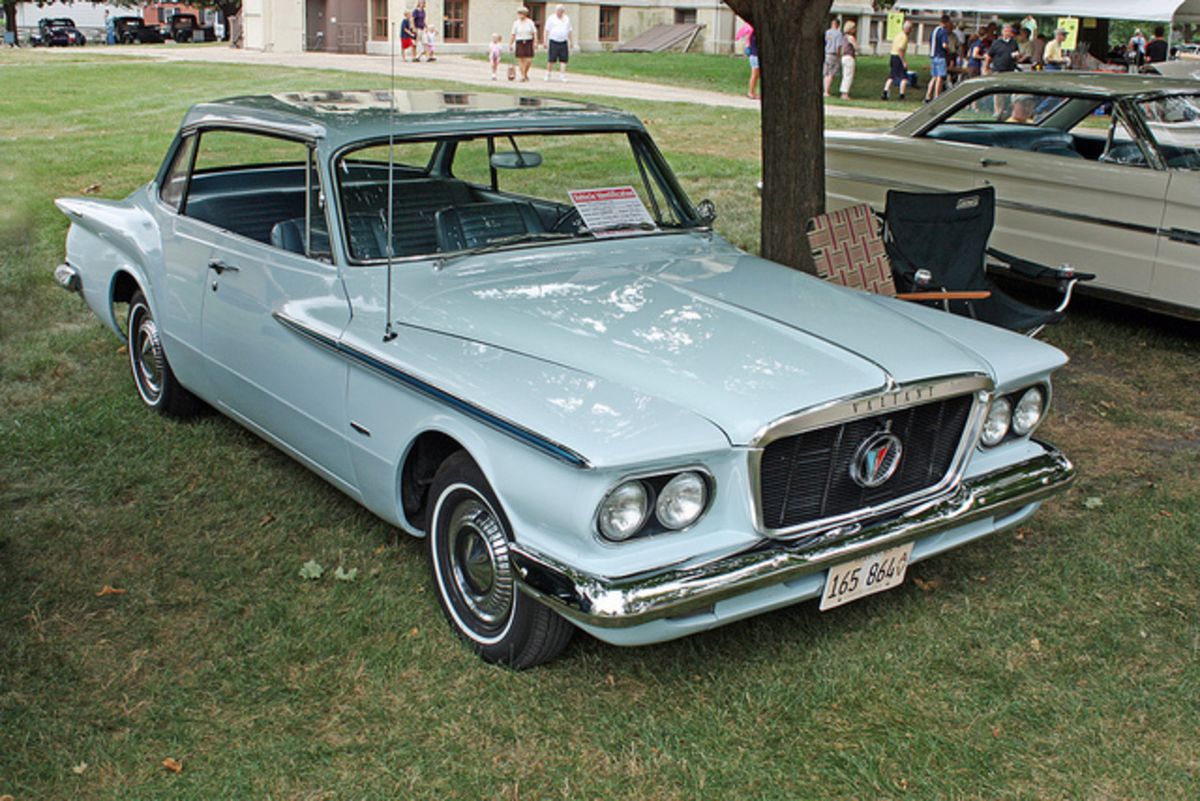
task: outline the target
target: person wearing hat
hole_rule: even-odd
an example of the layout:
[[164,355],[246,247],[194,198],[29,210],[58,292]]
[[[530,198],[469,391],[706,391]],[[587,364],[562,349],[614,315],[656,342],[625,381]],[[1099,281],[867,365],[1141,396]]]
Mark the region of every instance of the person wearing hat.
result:
[[537,39],[537,25],[530,17],[529,8],[522,6],[517,9],[517,19],[513,22],[510,44],[518,60],[521,78],[521,82],[528,82]]

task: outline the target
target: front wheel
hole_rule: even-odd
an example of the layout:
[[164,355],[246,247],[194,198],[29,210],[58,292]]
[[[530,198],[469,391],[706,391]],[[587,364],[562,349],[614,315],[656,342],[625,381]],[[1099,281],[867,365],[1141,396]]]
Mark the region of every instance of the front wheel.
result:
[[428,554],[441,608],[457,634],[485,660],[520,670],[552,660],[566,647],[574,631],[572,625],[547,607],[518,591],[509,548],[511,540],[508,524],[497,499],[477,465],[464,451],[447,458],[436,474],[429,493],[433,504],[428,527]]
[[149,407],[169,416],[185,417],[195,413],[200,403],[175,377],[163,348],[158,326],[143,293],[139,291],[130,298],[127,331],[127,347],[134,384],[143,402]]

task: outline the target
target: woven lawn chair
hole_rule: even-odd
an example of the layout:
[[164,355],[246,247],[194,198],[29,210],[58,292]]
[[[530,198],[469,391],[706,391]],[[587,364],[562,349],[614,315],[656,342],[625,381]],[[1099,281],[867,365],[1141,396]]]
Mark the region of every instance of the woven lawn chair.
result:
[[869,205],[864,203],[818,215],[809,221],[807,232],[818,276],[847,287],[905,300],[946,302],[958,300],[979,300],[988,297],[989,291],[950,292],[946,291],[925,291],[897,293],[892,266],[881,232],[880,222]]

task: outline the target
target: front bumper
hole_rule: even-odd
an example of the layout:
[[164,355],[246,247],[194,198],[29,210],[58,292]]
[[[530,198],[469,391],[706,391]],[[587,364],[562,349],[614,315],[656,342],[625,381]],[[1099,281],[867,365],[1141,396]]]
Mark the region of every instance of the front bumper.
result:
[[[749,551],[694,567],[670,568],[615,579],[589,574],[514,543],[511,553],[521,590],[602,639],[619,644],[644,644],[678,637],[819,595],[824,583],[824,572],[831,566],[914,540],[913,562],[977,538],[1020,524],[1034,512],[1040,501],[1068,487],[1076,470],[1060,451],[1044,444],[1044,453],[996,471],[964,480],[954,492],[889,519],[862,525],[858,530],[817,532],[799,542],[768,541]],[[732,599],[739,601],[723,611],[718,606]]]

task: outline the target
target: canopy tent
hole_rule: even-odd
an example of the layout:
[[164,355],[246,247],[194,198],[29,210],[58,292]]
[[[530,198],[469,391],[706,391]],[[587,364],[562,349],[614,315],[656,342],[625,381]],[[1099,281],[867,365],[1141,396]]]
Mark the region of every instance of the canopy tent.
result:
[[[1137,4],[1125,0],[943,0],[948,8],[965,13],[992,13],[1010,16],[1032,15],[1054,17],[1083,17],[1117,19],[1132,19],[1154,21],[1200,22],[1200,0],[1138,0]],[[913,11],[939,7],[928,0],[896,0],[895,9]]]

